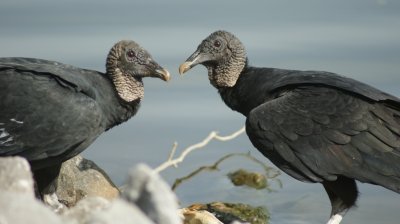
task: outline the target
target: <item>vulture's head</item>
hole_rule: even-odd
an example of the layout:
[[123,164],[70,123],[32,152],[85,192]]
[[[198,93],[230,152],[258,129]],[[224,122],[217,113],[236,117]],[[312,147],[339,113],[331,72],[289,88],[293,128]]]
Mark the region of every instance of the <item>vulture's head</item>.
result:
[[207,68],[210,81],[215,87],[231,87],[235,85],[239,76],[246,64],[246,52],[243,44],[232,34],[226,31],[216,31],[203,40],[196,50],[179,68],[179,73],[182,74],[186,72],[196,65],[201,64]]
[[111,74],[116,69],[120,70],[123,74],[132,76],[139,79],[139,80],[144,77],[152,77],[159,78],[167,82],[170,78],[170,75],[168,71],[160,66],[157,62],[155,62],[149,52],[148,52],[134,41],[126,40],[122,40],[115,44],[111,49],[108,56],[107,61],[107,70],[111,69]]
[[160,66],[152,57],[148,52],[134,41],[122,40],[115,44],[111,49],[108,55],[106,65],[107,73],[110,77],[121,99],[127,102],[131,102],[143,98],[144,94],[144,89],[142,81],[142,78],[147,77],[152,77],[159,78],[165,81],[169,81],[170,75],[168,71]]

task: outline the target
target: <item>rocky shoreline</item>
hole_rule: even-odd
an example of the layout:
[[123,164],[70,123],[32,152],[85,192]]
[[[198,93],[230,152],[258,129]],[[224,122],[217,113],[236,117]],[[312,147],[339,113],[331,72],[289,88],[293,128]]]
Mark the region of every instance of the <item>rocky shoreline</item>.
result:
[[[0,157],[0,224],[78,224],[138,224],[215,224],[226,223],[215,217],[215,212],[202,209],[198,206],[179,209],[177,198],[168,185],[157,173],[145,164],[138,164],[130,170],[123,192],[119,191],[104,171],[93,162],[78,156],[64,163],[58,178],[55,191],[61,206],[56,212],[35,197],[34,183],[28,162],[20,157]],[[262,214],[256,223],[268,223],[268,217]],[[240,222],[230,219],[229,223],[243,223],[249,220],[239,218]]]

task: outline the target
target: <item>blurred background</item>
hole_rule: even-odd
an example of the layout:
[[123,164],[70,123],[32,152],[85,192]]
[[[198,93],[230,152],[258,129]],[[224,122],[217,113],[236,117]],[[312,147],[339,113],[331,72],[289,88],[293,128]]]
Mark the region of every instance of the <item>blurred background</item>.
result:
[[[197,47],[200,42],[213,31],[223,29],[232,32],[246,45],[251,65],[258,66],[305,70],[323,70],[337,73],[354,78],[400,97],[400,0],[342,0],[330,1],[308,0],[297,1],[281,0],[236,1],[142,0],[133,1],[127,0],[105,1],[1,0],[0,5],[0,57],[21,56],[49,59],[84,68],[104,71],[105,59],[108,51],[115,42],[122,39],[133,39],[148,50],[159,63],[170,71],[173,77],[169,83],[153,79],[145,79],[145,97],[139,112],[133,119],[105,133],[84,153],[85,157],[94,161],[108,173],[117,185],[122,185],[130,167],[139,162],[145,162],[154,168],[166,160],[174,142],[178,142],[178,153],[189,145],[199,142],[212,130],[217,130],[222,135],[230,134],[243,126],[245,121],[244,117],[226,107],[213,87],[209,83],[206,70],[202,65],[194,68],[183,77],[178,77],[178,67]],[[233,186],[225,175],[236,169],[260,170],[259,166],[247,160],[237,158],[223,162],[218,172],[203,173],[178,187],[177,194],[182,206],[198,202],[220,201],[248,203],[254,206],[265,206],[272,215],[271,223],[323,223],[328,219],[330,212],[329,200],[321,185],[301,183],[283,174],[279,177],[283,184],[282,188],[273,184],[273,192]],[[399,223],[400,196],[383,188],[360,183],[361,198],[358,203],[359,207],[348,213],[342,223]],[[176,178],[187,174],[199,166],[211,164],[224,155],[233,152],[244,153],[249,152],[265,163],[270,164],[251,144],[245,134],[229,142],[213,142],[206,147],[190,154],[178,168],[170,168],[160,173],[171,185]]]

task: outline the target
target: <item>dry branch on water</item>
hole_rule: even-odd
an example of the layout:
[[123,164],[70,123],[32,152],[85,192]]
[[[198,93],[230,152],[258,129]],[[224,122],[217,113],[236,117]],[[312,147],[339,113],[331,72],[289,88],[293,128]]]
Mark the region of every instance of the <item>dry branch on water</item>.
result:
[[[214,164],[210,165],[206,165],[202,166],[183,177],[179,178],[177,178],[172,186],[172,190],[175,191],[177,187],[185,181],[186,181],[192,178],[203,171],[216,171],[218,170],[218,166],[224,161],[230,158],[237,156],[243,157],[250,160],[255,163],[261,166],[264,170],[265,177],[269,180],[275,180],[278,184],[279,187],[282,188],[282,184],[280,180],[281,179],[275,178],[280,175],[280,171],[273,168],[267,165],[253,156],[252,156],[249,151],[248,153],[232,153],[224,156],[217,160]],[[269,191],[273,191],[273,190],[268,184],[265,188]]]
[[[225,136],[220,136],[216,131],[212,131],[205,139],[198,143],[192,145],[184,149],[182,153],[178,157],[174,158],[178,146],[177,142],[174,143],[170,153],[167,160],[156,168],[154,169],[156,172],[160,172],[166,169],[171,166],[177,167],[179,163],[183,162],[187,155],[197,149],[203,148],[210,142],[214,139],[220,141],[228,141],[233,139],[237,137],[245,131],[245,127],[243,127],[229,135]],[[191,178],[202,171],[207,170],[214,170],[218,169],[218,165],[228,158],[235,156],[243,156],[261,165],[265,170],[267,178],[273,179],[280,174],[280,172],[264,164],[260,161],[248,153],[233,153],[224,156],[218,160],[212,165],[206,166],[202,166],[185,177],[179,178],[176,180],[172,188],[173,190],[182,182]],[[279,179],[276,180],[281,188],[281,183]],[[271,172],[272,169],[275,172]]]
[[203,148],[205,146],[212,140],[214,139],[220,141],[228,141],[233,139],[245,132],[245,127],[242,127],[242,128],[235,132],[230,135],[225,136],[221,136],[215,131],[210,132],[210,134],[202,141],[196,144],[190,146],[183,150],[179,157],[175,158],[174,157],[177,147],[177,143],[175,142],[172,149],[167,161],[163,163],[153,170],[157,171],[155,172],[160,172],[171,166],[173,166],[177,167],[177,165],[183,161],[188,154],[197,149]]
[[[171,166],[177,167],[178,164],[182,162],[186,157],[188,154],[197,149],[203,148],[205,146],[212,140],[214,139],[220,141],[228,141],[233,139],[245,132],[245,127],[243,126],[242,128],[229,135],[225,136],[221,136],[217,134],[219,133],[215,131],[210,132],[210,133],[205,139],[200,142],[196,144],[194,144],[184,149],[180,156],[176,158],[174,158],[177,148],[178,145],[177,142],[174,142],[173,146],[167,160],[154,169],[154,172],[158,172],[158,173],[166,169]],[[119,191],[124,191],[127,185],[123,185],[119,187]]]

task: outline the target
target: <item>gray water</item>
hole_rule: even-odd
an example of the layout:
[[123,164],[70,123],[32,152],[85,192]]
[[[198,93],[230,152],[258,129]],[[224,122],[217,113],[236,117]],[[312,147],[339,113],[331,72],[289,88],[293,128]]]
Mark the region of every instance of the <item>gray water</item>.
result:
[[[158,1],[118,1],[73,0],[67,1],[41,0],[37,1],[21,0],[1,0],[0,5],[0,57],[20,56],[50,59],[81,67],[104,71],[104,61],[109,48],[119,39],[133,39],[151,52],[155,59],[172,72],[173,80],[167,84],[159,80],[145,80],[145,98],[139,113],[128,122],[102,135],[84,154],[106,170],[117,184],[122,184],[130,167],[138,162],[144,162],[154,167],[166,160],[174,141],[179,142],[178,151],[203,139],[210,131],[217,130],[222,134],[230,134],[244,125],[245,118],[226,107],[208,81],[205,68],[198,66],[183,77],[178,77],[177,68],[195,49],[200,41],[216,29],[224,29],[235,33],[245,45],[252,65],[307,70],[323,70],[339,73],[362,81],[400,97],[400,1],[390,0],[347,0],[327,1],[307,0],[299,1],[279,0],[257,1],[190,1],[186,0]],[[240,167],[257,171],[261,167],[242,159],[233,159],[222,163],[219,172],[204,173],[181,185],[176,192],[183,206],[198,202],[224,201],[249,203],[258,206],[265,206],[272,215],[272,223],[324,223],[328,218],[330,207],[328,199],[320,185],[302,183],[282,174],[283,189],[273,183],[274,192],[258,191],[251,189],[233,187],[224,175]],[[342,223],[399,223],[400,196],[380,187],[360,183],[361,197],[356,208],[348,213]],[[205,148],[190,154],[178,168],[170,168],[160,174],[170,183],[200,166],[210,164],[225,154],[232,152],[249,152],[266,163],[271,163],[254,149],[246,136],[225,143],[213,142]]]

